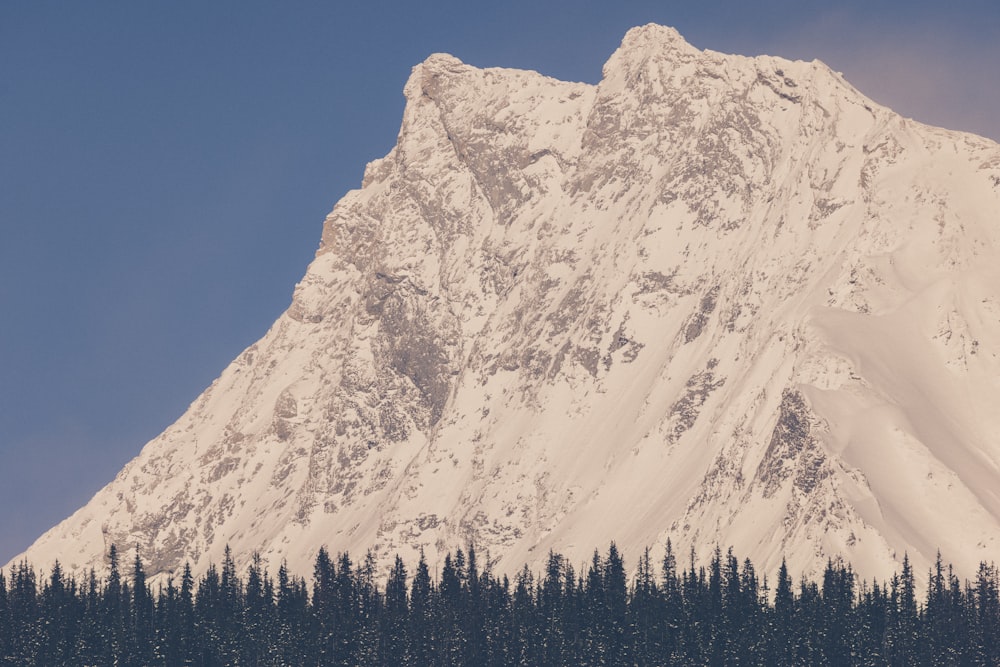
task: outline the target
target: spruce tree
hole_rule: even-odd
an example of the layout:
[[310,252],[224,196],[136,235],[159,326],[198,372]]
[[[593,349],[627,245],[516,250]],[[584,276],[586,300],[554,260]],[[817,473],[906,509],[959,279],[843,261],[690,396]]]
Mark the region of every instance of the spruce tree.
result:
[[435,658],[435,648],[439,638],[434,605],[432,585],[424,551],[421,547],[419,560],[412,584],[410,599],[410,613],[407,636],[408,653],[411,665],[431,665]]
[[995,665],[1000,664],[1000,597],[998,593],[997,568],[993,565],[981,561],[977,574],[975,586],[975,621],[973,637],[976,648],[975,656],[976,664],[987,665]]
[[677,653],[684,620],[684,606],[683,591],[678,571],[677,562],[670,539],[668,537],[665,547],[665,552],[661,570],[661,584],[663,601],[662,605],[663,615],[663,630],[660,643],[662,656],[672,656]]
[[384,610],[381,621],[381,659],[384,664],[393,665],[405,665],[408,659],[406,636],[406,624],[409,613],[407,586],[407,572],[402,558],[397,554],[385,588],[385,601]]
[[0,661],[8,661],[11,656],[11,645],[12,629],[11,612],[9,603],[6,578],[2,568],[0,568]]
[[145,572],[140,557],[138,546],[136,546],[132,572],[132,593],[130,623],[128,637],[129,655],[128,660],[134,664],[146,665],[152,663],[154,634],[153,615],[154,607],[153,600],[147,585]]
[[607,658],[611,664],[631,664],[632,660],[628,635],[628,602],[627,583],[624,562],[615,543],[611,541],[605,563],[604,583],[605,593],[605,603],[603,611],[603,634],[606,644]]
[[791,664],[794,647],[794,640],[792,631],[795,606],[792,581],[789,574],[786,561],[783,556],[779,570],[772,615],[774,621],[774,625],[770,632],[774,640],[773,654],[777,664]]
[[545,574],[541,587],[541,594],[538,601],[542,636],[542,658],[545,664],[559,664],[563,662],[564,654],[565,634],[563,624],[565,614],[563,589],[564,583],[564,576],[563,557],[550,550],[548,557]]

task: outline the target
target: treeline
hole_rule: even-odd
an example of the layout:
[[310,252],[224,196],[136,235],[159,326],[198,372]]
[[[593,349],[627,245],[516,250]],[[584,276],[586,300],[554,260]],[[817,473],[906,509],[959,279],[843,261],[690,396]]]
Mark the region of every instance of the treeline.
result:
[[321,549],[310,582],[280,567],[274,580],[257,557],[241,576],[228,550],[220,569],[213,566],[196,581],[187,566],[180,577],[150,589],[138,553],[124,575],[115,548],[111,550],[109,576],[98,579],[93,572],[79,581],[56,566],[44,577],[25,562],[0,575],[0,659],[3,665],[393,665],[926,665],[1000,665],[1000,601],[996,566],[981,564],[975,581],[961,582],[939,559],[928,575],[926,595],[919,602],[910,562],[887,583],[861,582],[848,564],[829,561],[821,580],[793,582],[784,563],[772,588],[755,571],[752,563],[716,549],[706,567],[696,567],[693,552],[688,567],[680,568],[668,541],[664,560],[654,564],[646,550],[631,581],[615,544],[577,573],[567,559],[551,552],[545,571],[537,574],[525,568],[512,580],[494,574],[471,547],[446,556],[440,573],[432,577],[423,556],[411,577],[400,558],[380,585],[372,555],[355,564],[346,552],[334,558]]

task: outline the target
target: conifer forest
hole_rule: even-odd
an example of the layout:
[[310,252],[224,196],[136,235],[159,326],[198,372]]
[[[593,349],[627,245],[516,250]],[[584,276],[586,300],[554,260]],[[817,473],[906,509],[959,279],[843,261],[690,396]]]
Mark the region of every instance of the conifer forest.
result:
[[0,574],[0,665],[242,665],[547,665],[1000,665],[1000,603],[996,565],[982,563],[974,580],[960,581],[940,558],[920,585],[908,559],[890,581],[862,581],[846,563],[829,561],[820,580],[794,579],[783,564],[774,582],[757,574],[752,563],[716,548],[705,566],[697,566],[693,553],[680,563],[669,542],[662,562],[652,562],[648,552],[629,570],[614,543],[578,571],[560,555],[550,552],[544,572],[523,570],[512,579],[497,575],[472,547],[447,555],[433,574],[423,556],[411,574],[400,557],[386,578],[379,577],[371,554],[356,563],[347,552],[333,557],[324,549],[319,551],[309,580],[281,566],[273,578],[257,556],[244,572],[238,572],[230,555],[196,579],[187,567],[180,577],[150,586],[138,553],[128,562],[112,547],[108,576],[69,577],[57,564],[45,575],[24,562]]

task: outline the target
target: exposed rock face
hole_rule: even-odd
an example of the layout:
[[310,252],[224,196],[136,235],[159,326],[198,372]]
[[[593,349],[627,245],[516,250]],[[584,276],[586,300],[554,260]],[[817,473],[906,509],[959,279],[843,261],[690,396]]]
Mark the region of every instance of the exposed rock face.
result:
[[268,562],[307,572],[318,547],[410,557],[423,546],[431,557],[472,540],[506,571],[541,562],[551,547],[580,562],[613,538],[631,559],[646,545],[730,545],[769,569],[786,556],[792,569],[810,571],[840,553],[865,574],[883,576],[906,549],[918,570],[939,549],[962,569],[997,555],[1000,544],[1000,260],[1000,147],[982,138],[921,126],[869,101],[822,64],[699,52],[670,29],[651,25],[629,31],[597,86],[556,81],[533,72],[474,68],[446,55],[434,55],[413,69],[398,145],[367,167],[362,188],[347,194],[324,222],[321,246],[286,311],[264,338],[241,354],[174,425],[146,446],[88,505],[42,537],[25,555],[42,566],[57,557],[68,570],[101,565],[108,545],[138,546],[152,573],[176,571],[186,559],[201,570],[230,544],[239,561],[258,549]]

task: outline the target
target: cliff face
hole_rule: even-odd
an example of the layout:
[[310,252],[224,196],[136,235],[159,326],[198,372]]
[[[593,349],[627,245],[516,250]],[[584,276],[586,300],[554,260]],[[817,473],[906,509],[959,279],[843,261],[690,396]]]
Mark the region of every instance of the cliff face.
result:
[[630,30],[596,86],[552,80],[533,72],[469,67],[451,56],[435,55],[413,69],[397,146],[367,167],[362,188],[345,195],[324,223],[321,245],[286,311],[264,338],[241,354],[174,425],[150,443],[90,503],[39,539],[24,556],[40,566],[58,558],[66,569],[101,567],[108,545],[138,546],[152,573],[176,571],[188,559],[200,570],[230,545],[240,565],[256,549],[270,562],[307,573],[318,547],[410,557],[422,546],[430,557],[471,540],[504,571],[539,563],[552,548],[579,562],[613,538],[632,560],[645,546],[729,545],[769,569],[786,556],[792,570],[812,571],[840,553],[866,576],[884,576],[906,550],[918,571],[940,551],[965,571],[1000,548],[1000,234],[1000,147],[985,139],[919,125],[871,102],[822,64],[699,52],[671,29],[652,25]]

